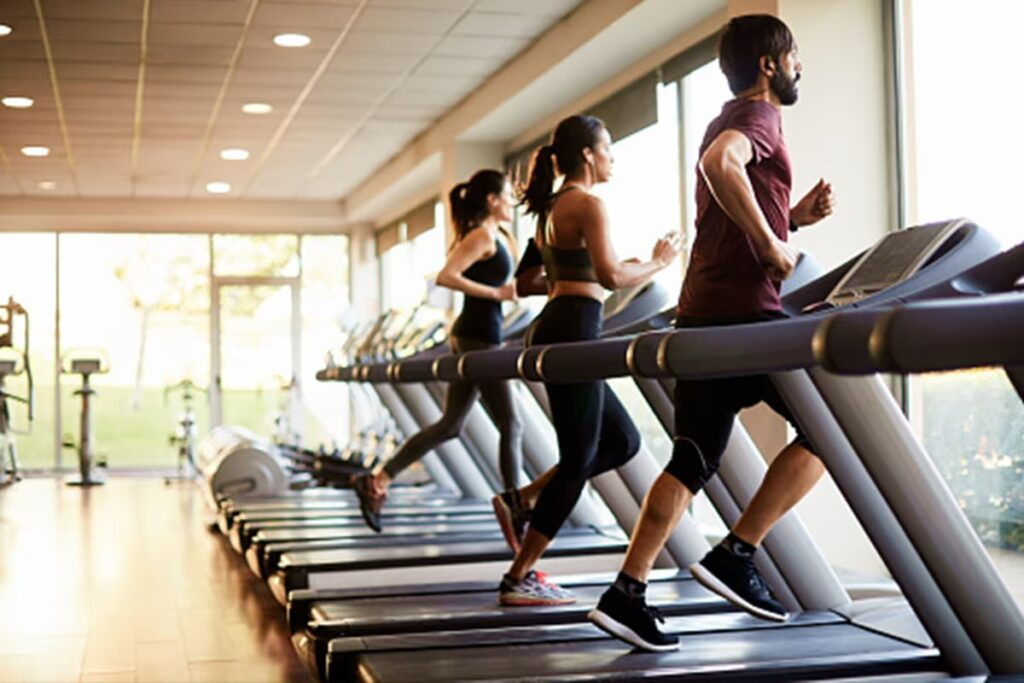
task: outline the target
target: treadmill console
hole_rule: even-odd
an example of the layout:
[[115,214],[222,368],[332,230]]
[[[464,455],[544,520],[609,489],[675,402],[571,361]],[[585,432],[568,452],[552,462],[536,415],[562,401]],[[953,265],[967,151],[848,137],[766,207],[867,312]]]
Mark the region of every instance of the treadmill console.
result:
[[811,304],[815,308],[828,308],[850,304],[873,295],[903,281],[919,271],[955,232],[969,221],[964,218],[940,224],[934,224],[906,229],[886,235],[864,254],[841,279],[825,299],[818,304]]

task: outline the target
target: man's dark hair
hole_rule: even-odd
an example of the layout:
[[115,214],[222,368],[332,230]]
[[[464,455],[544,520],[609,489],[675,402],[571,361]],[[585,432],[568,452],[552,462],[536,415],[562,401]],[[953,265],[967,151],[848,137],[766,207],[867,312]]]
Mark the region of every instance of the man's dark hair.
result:
[[779,69],[780,57],[796,48],[795,38],[787,25],[775,16],[762,14],[735,17],[731,20],[720,38],[718,47],[720,68],[726,77],[732,94],[737,94],[753,86],[756,82],[760,67],[760,58],[766,56],[770,57]]

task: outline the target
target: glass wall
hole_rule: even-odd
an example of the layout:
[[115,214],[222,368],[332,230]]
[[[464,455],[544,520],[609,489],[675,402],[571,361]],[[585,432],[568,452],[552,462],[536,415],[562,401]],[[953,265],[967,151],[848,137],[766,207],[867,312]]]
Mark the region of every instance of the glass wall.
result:
[[[307,236],[300,256],[298,235],[48,234],[0,233],[0,298],[12,297],[30,313],[29,362],[35,382],[35,420],[29,429],[27,410],[18,402],[10,405],[18,455],[23,469],[47,470],[56,466],[59,452],[63,470],[76,468],[82,377],[69,371],[73,358],[100,359],[104,371],[89,377],[97,393],[92,405],[96,455],[112,469],[175,468],[178,453],[168,442],[183,411],[182,394],[173,388],[188,380],[200,388],[192,405],[201,435],[209,431],[211,418],[207,390],[211,383],[211,265],[221,310],[221,387],[229,393],[223,421],[247,426],[268,437],[281,425],[281,415],[288,415],[287,429],[303,432],[305,445],[345,441],[348,430],[348,399],[333,386],[318,385],[313,375],[324,366],[327,350],[341,341],[343,319],[349,304],[349,241],[347,236]],[[11,348],[0,348],[0,358],[21,358],[25,343],[19,318]],[[6,389],[19,397],[28,391],[25,373],[5,378]],[[302,405],[292,386],[296,359],[301,370]],[[292,325],[292,310],[304,300],[299,328]],[[55,349],[59,274],[60,352]],[[243,281],[269,279],[274,281],[260,285]]]
[[[12,347],[0,348],[0,359],[15,360],[19,368],[24,367],[24,354],[28,356],[28,368],[32,375],[35,387],[34,421],[30,422],[26,404],[9,400],[8,405],[20,467],[27,469],[49,469],[55,466],[54,410],[55,382],[54,343],[56,294],[55,260],[56,242],[55,235],[2,233],[0,237],[0,303],[7,303],[11,297],[28,312],[29,334],[26,347],[23,318],[17,316],[11,341]],[[26,397],[28,393],[27,374],[21,370],[17,375],[4,377],[4,389],[17,396]]]
[[322,443],[330,447],[334,444],[344,448],[349,436],[349,386],[334,382],[324,383],[315,381],[315,373],[326,365],[328,351],[339,349],[346,336],[346,330],[355,322],[349,310],[350,294],[349,239],[345,236],[308,236],[302,238],[302,366],[304,370],[302,381],[304,443],[312,448]]
[[445,238],[440,203],[435,208],[435,226],[410,239],[406,238],[407,231],[404,224],[399,227],[400,240],[381,254],[381,297],[383,309],[410,308],[424,301],[432,287],[433,282],[445,261]]
[[[206,387],[209,376],[209,249],[207,236],[159,235],[66,234],[60,236],[61,353],[66,370],[71,357],[99,357],[110,371],[90,378],[98,393],[92,404],[97,456],[111,468],[170,467],[175,464],[176,451],[168,442],[178,416],[177,397],[164,395],[165,388],[187,379]],[[74,393],[82,384],[81,376],[66,373],[61,377],[62,393],[61,409],[63,432],[69,442],[77,443],[80,400]],[[206,400],[196,401],[200,435],[209,428]],[[74,468],[75,452],[68,449],[63,459],[64,466]]]
[[[1024,17],[1024,4],[992,0],[964,3],[953,0],[921,0],[905,3],[902,29],[905,79],[901,86],[905,99],[907,141],[906,176],[908,225],[967,215],[1010,247],[1024,239],[1017,198],[1019,187],[1018,161],[1024,151],[1024,141],[998,124],[998,116],[1021,110],[1024,95],[1008,81],[1008,65],[1017,61],[1017,28]],[[953,492],[1022,604],[1024,593],[1024,406],[1000,369],[979,369],[914,377],[910,379],[911,419]]]

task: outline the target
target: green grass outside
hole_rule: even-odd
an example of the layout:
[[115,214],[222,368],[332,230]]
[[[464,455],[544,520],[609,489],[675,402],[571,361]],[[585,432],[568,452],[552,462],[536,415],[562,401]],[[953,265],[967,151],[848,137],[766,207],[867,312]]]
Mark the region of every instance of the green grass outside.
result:
[[[95,449],[99,457],[107,459],[109,468],[174,468],[177,463],[177,450],[168,442],[181,411],[181,402],[173,397],[165,404],[162,389],[149,388],[143,389],[141,404],[137,410],[131,407],[132,388],[128,387],[100,387],[93,399],[93,421]],[[53,434],[53,386],[36,385],[37,411],[31,434],[16,436],[20,462],[23,469],[49,469],[55,465]],[[232,391],[224,396],[225,423],[244,426],[264,436],[270,436],[279,398],[274,392]],[[80,398],[72,395],[76,388],[69,386],[62,389],[62,432],[77,443],[79,431]],[[200,438],[209,431],[208,407],[204,397],[195,404]],[[15,424],[19,428],[25,425],[24,407],[19,404],[13,407]],[[63,466],[74,468],[77,456],[73,449],[64,449]]]

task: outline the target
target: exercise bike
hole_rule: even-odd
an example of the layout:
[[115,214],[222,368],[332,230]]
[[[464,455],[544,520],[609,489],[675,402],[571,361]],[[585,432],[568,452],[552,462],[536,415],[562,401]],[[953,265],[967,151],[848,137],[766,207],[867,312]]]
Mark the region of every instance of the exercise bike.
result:
[[71,351],[64,355],[61,365],[63,374],[76,374],[82,377],[82,387],[73,393],[81,398],[79,441],[76,445],[70,438],[65,438],[64,447],[77,449],[79,465],[79,477],[68,480],[66,484],[70,486],[87,487],[97,486],[105,484],[105,472],[107,464],[105,460],[96,457],[92,419],[92,406],[93,398],[98,392],[91,386],[90,377],[96,374],[106,374],[109,370],[109,362],[103,352],[89,351]]
[[190,481],[196,478],[199,473],[196,457],[196,449],[198,441],[198,428],[194,405],[195,394],[203,390],[189,379],[185,379],[179,383],[166,387],[163,396],[166,404],[172,394],[180,394],[182,408],[179,414],[174,433],[169,438],[170,445],[177,447],[177,473],[164,478],[164,483],[168,485],[176,481]]
[[[34,414],[34,386],[29,353],[29,317],[27,311],[10,296],[8,302],[0,305],[0,354],[0,397],[0,488],[21,480],[14,433],[26,434],[30,432]],[[29,428],[19,432],[12,427],[11,420],[10,402],[20,402],[26,404]],[[9,392],[6,387],[6,377],[15,376],[24,373],[27,377],[27,391],[24,397]],[[21,349],[14,347],[14,325],[16,316],[23,317],[23,332]]]

